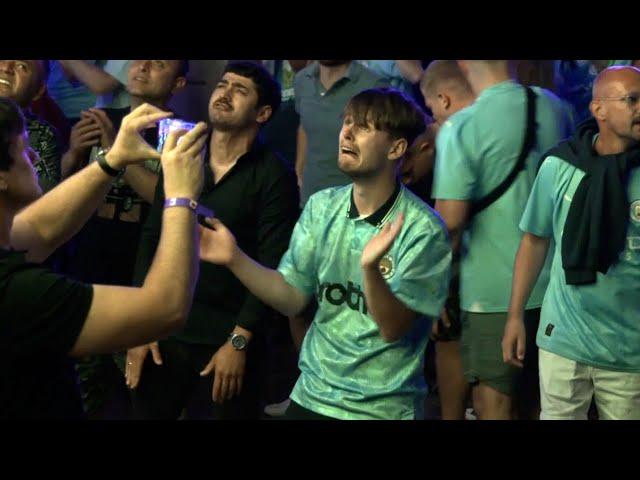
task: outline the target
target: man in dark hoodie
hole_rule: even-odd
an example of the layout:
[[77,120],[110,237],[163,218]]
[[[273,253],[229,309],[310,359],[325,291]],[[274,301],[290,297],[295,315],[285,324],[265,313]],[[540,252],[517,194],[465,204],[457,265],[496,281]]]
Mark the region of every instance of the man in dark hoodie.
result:
[[544,261],[552,237],[555,243],[550,281],[543,303],[538,334],[542,419],[586,419],[594,395],[600,419],[640,419],[640,295],[640,169],[636,168],[640,163],[640,69],[627,66],[609,68],[600,73],[594,84],[590,109],[594,118],[584,122],[573,137],[547,153],[536,180],[520,225],[524,233],[516,259],[510,307],[503,342],[504,361],[520,367],[525,356],[524,306]]

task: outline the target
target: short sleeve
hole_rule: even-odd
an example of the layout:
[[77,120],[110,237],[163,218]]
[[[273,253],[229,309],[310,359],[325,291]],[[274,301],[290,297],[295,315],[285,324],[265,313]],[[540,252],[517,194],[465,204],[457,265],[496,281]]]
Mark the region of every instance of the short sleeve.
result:
[[554,188],[556,174],[558,165],[555,157],[548,157],[542,164],[534,182],[532,189],[519,226],[521,230],[541,237],[551,237],[553,233]]
[[478,177],[473,168],[471,156],[465,142],[461,126],[447,121],[442,127],[436,142],[436,159],[434,173],[433,198],[447,200],[473,200]]
[[46,353],[66,355],[73,347],[85,323],[93,298],[93,286],[71,280],[31,264],[25,264],[9,275],[7,285],[0,296],[2,317],[0,321],[0,341],[3,351],[10,352],[14,355],[28,357],[35,354]]
[[309,296],[313,295],[317,279],[316,250],[316,236],[313,227],[320,217],[317,210],[320,206],[316,194],[310,198],[294,228],[288,249],[283,256],[277,269],[284,277],[285,281],[305,294]]

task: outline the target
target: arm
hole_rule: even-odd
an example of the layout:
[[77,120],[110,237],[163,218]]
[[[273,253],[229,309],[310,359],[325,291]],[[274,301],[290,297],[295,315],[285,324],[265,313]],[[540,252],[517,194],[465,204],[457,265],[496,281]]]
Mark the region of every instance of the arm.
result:
[[424,72],[422,65],[420,60],[396,60],[396,64],[401,74],[405,80],[412,84],[417,84],[421,79]]
[[97,95],[103,95],[111,92],[119,86],[120,82],[114,77],[99,67],[91,64],[83,60],[58,60],[66,71],[89,88],[91,92]]
[[371,316],[378,326],[380,330],[381,335],[386,342],[393,342],[398,340],[404,336],[410,329],[417,315],[403,304],[393,293],[379,271],[378,264],[374,265],[363,265],[364,291],[368,309]]
[[381,335],[386,342],[393,342],[398,340],[408,332],[412,325],[413,321],[417,316],[415,312],[405,306],[392,292],[389,286],[380,273],[379,266],[380,260],[389,249],[400,232],[403,222],[403,215],[402,214],[392,222],[387,222],[380,232],[369,241],[362,252],[361,265],[363,274],[365,298],[370,315],[379,327]]
[[[188,208],[171,208],[164,210],[162,232],[158,249],[152,265],[141,288],[131,288],[94,285],[93,301],[81,332],[70,354],[75,356],[112,351],[145,343],[167,334],[174,329],[183,325],[191,305],[198,272],[198,258],[196,254],[196,215]],[[203,186],[203,172],[201,152],[206,140],[206,125],[201,123],[187,134],[181,144],[177,145],[178,135],[174,131],[169,137],[162,157],[164,169],[167,173],[164,187],[169,197],[197,198]]]
[[256,262],[239,249],[231,232],[218,219],[206,220],[211,228],[201,228],[201,234],[200,255],[202,259],[215,264],[227,266],[231,271],[247,288],[251,293],[276,310],[287,316],[293,316],[301,312],[309,302],[309,298],[300,291],[286,282],[283,276],[279,271],[265,267]]
[[301,190],[302,185],[303,175],[306,162],[307,141],[307,137],[301,123],[298,128],[297,135],[296,155],[295,166],[295,171],[297,178],[298,186]]
[[132,187],[137,194],[150,204],[152,204],[154,200],[154,195],[158,181],[159,176],[153,172],[141,165],[133,165],[128,167],[123,177],[128,184]]
[[[105,173],[99,165],[95,163],[86,167],[83,171],[63,182],[41,198],[26,208],[16,216],[11,233],[12,244],[15,248],[28,251],[27,258],[32,261],[42,261],[56,249],[75,235],[102,201],[114,178]],[[158,152],[147,144],[140,136],[139,131],[170,115],[146,104],[127,116],[127,122],[124,128],[106,157],[106,161],[112,168],[121,169],[132,163],[159,156]]]
[[436,201],[435,208],[446,224],[450,236],[451,246],[455,258],[459,253],[462,234],[466,226],[471,204],[469,201],[461,200],[446,200],[438,199]]
[[502,341],[503,351],[503,361],[522,368],[525,354],[525,333],[524,316],[525,306],[544,264],[551,239],[525,232],[516,255],[512,284],[512,289],[507,322],[505,326],[505,333]]

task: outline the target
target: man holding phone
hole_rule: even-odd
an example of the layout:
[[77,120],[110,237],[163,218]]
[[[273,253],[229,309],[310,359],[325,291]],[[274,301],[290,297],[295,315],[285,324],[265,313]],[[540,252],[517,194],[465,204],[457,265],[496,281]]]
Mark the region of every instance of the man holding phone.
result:
[[[224,268],[203,262],[193,305],[186,327],[174,336],[156,343],[129,350],[126,371],[127,384],[132,389],[134,417],[144,419],[177,419],[186,407],[188,418],[238,419],[260,418],[260,389],[264,342],[261,325],[273,312],[254,296]],[[281,99],[280,87],[264,67],[256,63],[243,61],[228,64],[210,99],[209,116],[213,128],[205,161],[205,187],[198,201],[209,208],[228,225],[249,255],[264,264],[276,266],[287,247],[298,213],[298,196],[294,173],[286,168],[284,160],[274,154],[257,139],[260,129],[278,109]],[[136,268],[136,281],[143,279],[154,257],[163,223],[161,214],[166,195],[159,181],[155,194],[155,199],[142,233]]]
[[[154,159],[150,159],[143,164],[130,166],[114,182],[104,201],[71,244],[67,268],[69,274],[81,281],[104,284],[132,285],[137,246],[139,241],[142,224],[148,212],[157,180],[160,163]],[[122,120],[131,110],[145,102],[167,111],[167,104],[174,94],[185,86],[188,67],[188,60],[133,60],[130,64],[126,86],[131,98],[131,107],[115,109],[92,109],[82,112],[81,120],[75,124],[71,132],[70,147],[62,159],[63,176],[68,176],[85,162],[92,162],[101,152],[108,151],[111,147]],[[128,394],[120,373],[109,356],[87,359],[78,363],[88,410],[92,413],[97,412],[114,392],[119,392],[123,403],[127,402]],[[141,133],[148,143],[155,146],[158,141],[158,130],[155,126]]]
[[[24,117],[15,103],[0,98],[0,419],[57,419],[80,418],[83,413],[70,358],[101,352],[108,352],[165,335],[183,324],[190,307],[198,271],[195,214],[190,208],[166,208],[163,213],[165,223],[155,261],[140,288],[86,284],[66,278],[38,265],[76,232],[101,202],[114,176],[128,165],[150,158],[159,159],[160,155],[141,138],[140,132],[170,114],[149,105],[140,106],[126,117],[110,151],[93,163],[43,196],[33,164],[36,155],[28,145]],[[203,183],[201,152],[206,140],[206,124],[200,124],[177,145],[178,135],[173,133],[162,156],[165,174],[164,187],[171,199],[192,201],[198,197]],[[63,208],[67,215],[59,215]]]

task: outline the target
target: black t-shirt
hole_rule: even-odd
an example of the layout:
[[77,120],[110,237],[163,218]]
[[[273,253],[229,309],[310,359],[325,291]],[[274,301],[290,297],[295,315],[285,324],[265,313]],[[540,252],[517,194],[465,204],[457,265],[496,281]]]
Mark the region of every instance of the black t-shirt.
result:
[[54,273],[39,265],[26,262],[24,253],[0,250],[0,419],[13,418],[80,418],[83,414],[73,363],[67,355],[77,340],[88,314],[93,296],[93,286],[72,281]]

